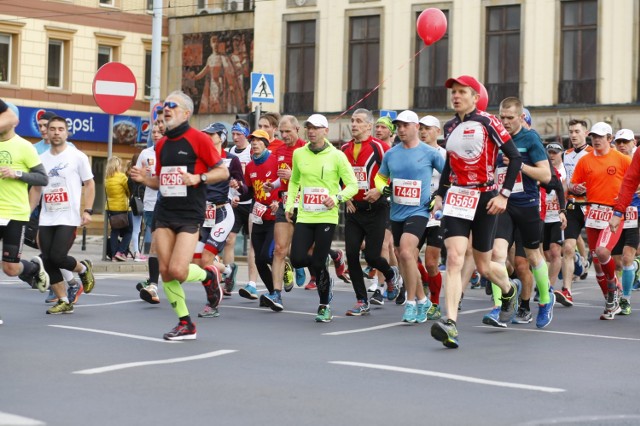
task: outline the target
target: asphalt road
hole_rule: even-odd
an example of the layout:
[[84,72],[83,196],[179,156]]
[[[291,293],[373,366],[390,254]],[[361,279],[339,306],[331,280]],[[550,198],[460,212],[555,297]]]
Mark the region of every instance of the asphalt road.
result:
[[[223,301],[218,319],[197,319],[198,339],[193,342],[164,342],[161,336],[178,322],[161,292],[162,304],[151,306],[138,299],[134,287],[143,274],[100,273],[94,293],[82,296],[72,315],[45,316],[44,295],[11,278],[0,276],[0,312],[5,324],[0,326],[0,425],[182,425],[215,424],[339,425],[344,424],[526,425],[573,424],[604,425],[640,425],[639,391],[640,372],[635,362],[640,353],[640,307],[630,316],[608,321],[598,320],[604,303],[592,276],[576,284],[572,309],[556,305],[553,323],[543,331],[531,324],[499,329],[484,326],[480,320],[491,304],[482,290],[467,290],[459,322],[461,348],[448,350],[429,336],[430,323],[413,325],[399,323],[404,308],[389,302],[366,317],[347,317],[343,315],[355,300],[349,285],[337,284],[333,303],[334,321],[328,324],[314,323],[318,294],[298,288],[284,295],[285,311],[277,314],[235,294]],[[200,284],[185,284],[190,311],[194,318],[206,299]]]

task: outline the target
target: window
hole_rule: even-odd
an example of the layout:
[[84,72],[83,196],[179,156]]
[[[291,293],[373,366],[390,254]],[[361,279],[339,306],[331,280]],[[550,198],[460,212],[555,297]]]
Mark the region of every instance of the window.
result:
[[316,20],[305,21],[289,22],[287,26],[286,52],[286,84],[284,98],[284,111],[294,114],[300,113],[314,112],[315,65],[316,47]]
[[512,5],[508,6],[487,7],[486,36],[486,48],[485,85],[488,93],[490,106],[497,106],[505,98],[509,96],[519,97],[520,63],[520,34],[521,12],[520,5]]
[[[380,16],[368,16],[366,17],[354,17],[350,19],[349,42],[349,78],[347,94],[347,108],[365,97],[372,89],[376,87],[379,81],[380,53]],[[374,91],[357,106],[373,110],[378,110],[378,91]]]
[[53,88],[63,88],[64,62],[64,41],[61,40],[49,39],[48,50],[47,77],[47,86]]
[[594,104],[596,100],[596,70],[597,48],[597,0],[582,0],[580,1],[564,1],[561,5],[561,66],[558,99],[559,104]]
[[12,51],[12,35],[4,34],[0,34],[0,83],[9,83],[11,80]]
[[103,6],[115,6],[115,0],[99,0],[99,4]]
[[145,98],[149,98],[151,95],[151,76],[152,56],[152,52],[147,50],[145,53],[145,71],[144,90],[144,94]]
[[112,54],[112,50],[113,50],[111,46],[106,46],[100,45],[98,46],[98,50],[97,67],[98,69],[107,63],[112,61],[113,59]]
[[[449,27],[445,35],[437,42],[425,48],[417,57],[415,61],[414,102],[414,108],[431,109],[446,109],[448,106],[447,89],[443,86],[449,75],[448,61],[449,53],[449,41],[448,39]],[[415,40],[416,53],[424,47],[424,42],[416,33],[416,42]],[[449,10],[443,10],[443,11],[449,23]],[[419,15],[417,12],[416,19]]]
[[153,4],[154,0],[147,0],[147,5],[146,7],[147,11],[153,11]]

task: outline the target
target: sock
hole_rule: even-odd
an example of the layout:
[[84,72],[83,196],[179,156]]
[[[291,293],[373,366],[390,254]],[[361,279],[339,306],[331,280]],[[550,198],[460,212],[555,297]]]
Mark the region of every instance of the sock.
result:
[[74,276],[73,272],[65,269],[60,269],[60,271],[64,280],[65,281],[69,283],[70,282],[73,280],[74,280]]
[[427,297],[424,298],[417,301],[417,304],[424,304],[422,305],[426,304],[428,299],[427,298]]
[[86,266],[84,264],[80,263],[81,269],[79,272],[79,274],[82,274],[86,272],[87,270]]
[[224,268],[223,274],[228,276],[229,275],[232,273],[232,269],[230,265],[225,265],[225,270]]
[[544,305],[550,302],[549,286],[548,269],[547,263],[543,260],[539,265],[532,267],[532,271],[537,288],[539,292],[539,304]]
[[615,263],[612,257],[610,256],[608,260],[601,264],[602,271],[603,271],[608,281],[615,281]]
[[429,297],[432,303],[439,304],[440,293],[442,286],[442,276],[439,271],[435,276],[429,278],[428,284],[429,290]]
[[191,315],[187,315],[183,317],[178,318],[180,319],[179,320],[187,323],[188,324],[192,324],[192,322],[190,316]]
[[528,311],[530,311],[530,300],[528,299],[526,300],[520,299],[520,306],[524,309]]
[[429,281],[429,276],[425,267],[422,262],[418,262],[418,269],[420,273],[421,279],[423,283],[428,283]]
[[608,291],[608,286],[606,278],[604,274],[596,274],[596,280],[601,289],[602,293],[606,298]]
[[158,283],[159,277],[159,263],[157,257],[154,255],[148,257],[149,277],[149,282],[152,283]]
[[250,281],[246,284],[249,286],[254,288],[255,290],[256,286],[256,283],[252,281]]
[[68,297],[66,296],[59,298],[59,300],[64,302],[66,303],[70,303]]
[[163,286],[165,294],[173,309],[176,314],[179,318],[182,318],[189,315],[189,312],[186,304],[184,291],[179,281],[175,280],[172,280],[167,282],[163,282]]
[[416,306],[416,302],[415,300],[411,301],[407,300],[406,303],[406,305],[414,305],[414,307]]
[[501,303],[502,291],[499,286],[493,283],[491,283],[492,289],[492,297],[494,302],[494,306],[501,306]]
[[633,282],[635,278],[635,268],[633,264],[628,266],[623,266],[622,277],[621,282],[622,280],[623,295],[625,299],[630,300],[631,291],[633,286]]
[[199,266],[195,264],[189,264],[189,268],[187,277],[186,282],[193,282],[197,281],[201,282],[206,280],[208,276],[207,271],[203,269]]

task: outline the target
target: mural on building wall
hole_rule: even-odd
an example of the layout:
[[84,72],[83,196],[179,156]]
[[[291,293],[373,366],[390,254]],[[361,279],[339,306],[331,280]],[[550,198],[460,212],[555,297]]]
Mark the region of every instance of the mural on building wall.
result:
[[182,74],[182,90],[194,100],[194,114],[225,113],[245,113],[249,111],[250,72],[252,68],[253,46],[253,30],[234,30],[227,31],[187,34],[183,35]]

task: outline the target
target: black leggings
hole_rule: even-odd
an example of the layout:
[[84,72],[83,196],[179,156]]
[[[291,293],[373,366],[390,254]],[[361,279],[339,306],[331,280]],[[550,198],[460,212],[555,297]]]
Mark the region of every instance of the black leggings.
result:
[[[326,266],[326,262],[333,238],[336,225],[334,224],[321,223],[315,224],[296,222],[294,229],[290,252],[290,258],[293,268],[300,268],[309,267],[310,271],[316,278],[317,289],[320,299],[320,304],[327,305],[330,301],[331,285],[329,273]],[[308,252],[312,245],[314,246],[312,254],[310,256]]]
[[251,242],[255,253],[255,263],[260,277],[270,293],[274,292],[273,280],[271,270],[269,265],[272,263],[271,249],[274,238],[274,221],[266,221],[262,224],[252,224]]
[[67,255],[72,246],[76,235],[76,226],[59,225],[57,226],[40,226],[38,234],[42,260],[46,271],[49,275],[52,284],[62,282],[63,278],[60,269],[65,269],[71,271],[75,269],[77,262],[75,258]]

